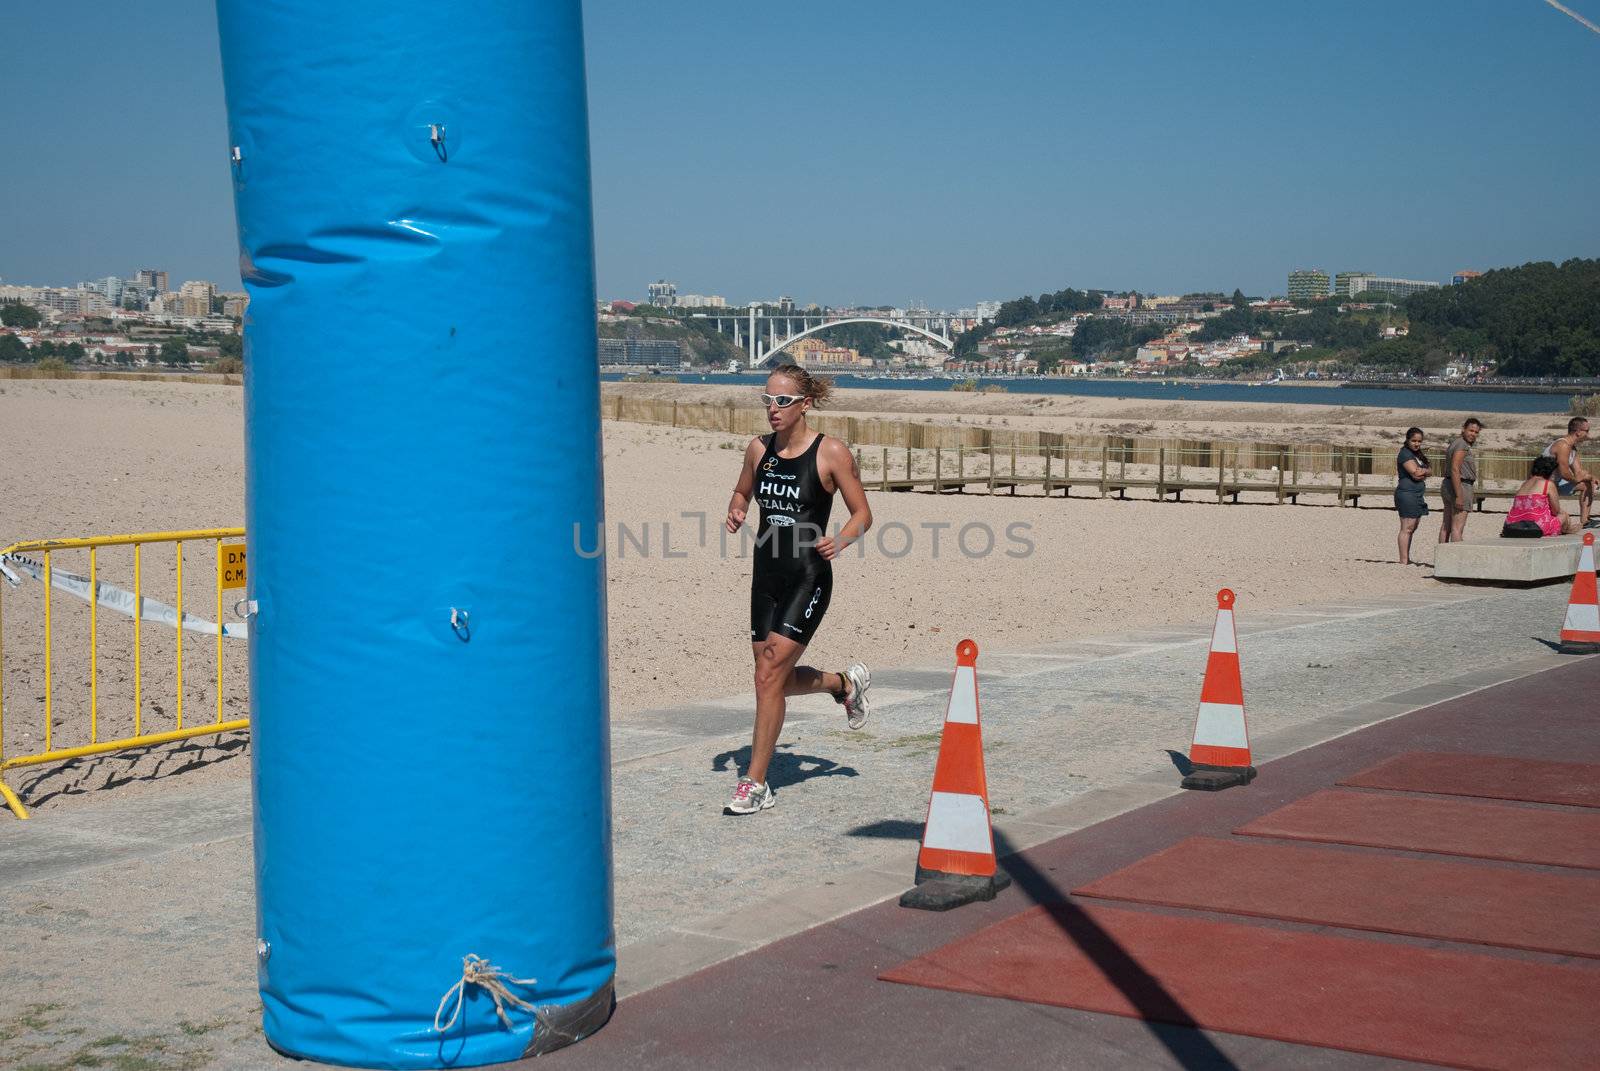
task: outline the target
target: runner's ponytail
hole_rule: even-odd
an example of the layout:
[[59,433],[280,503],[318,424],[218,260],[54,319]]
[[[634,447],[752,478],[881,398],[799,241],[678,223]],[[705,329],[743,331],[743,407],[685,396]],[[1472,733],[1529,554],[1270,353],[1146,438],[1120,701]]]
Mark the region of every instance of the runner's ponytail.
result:
[[801,394],[810,399],[814,408],[818,408],[831,397],[833,390],[833,382],[831,378],[814,376],[798,364],[786,363],[775,368],[770,374],[787,376],[792,379],[799,385]]

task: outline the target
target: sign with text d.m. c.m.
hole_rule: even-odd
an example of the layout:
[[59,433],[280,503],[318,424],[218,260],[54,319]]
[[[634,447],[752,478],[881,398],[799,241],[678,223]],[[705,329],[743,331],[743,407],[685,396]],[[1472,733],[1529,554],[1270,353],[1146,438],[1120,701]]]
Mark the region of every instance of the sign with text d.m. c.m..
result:
[[247,577],[246,568],[246,544],[225,544],[221,546],[220,584],[223,589],[242,588],[246,586]]

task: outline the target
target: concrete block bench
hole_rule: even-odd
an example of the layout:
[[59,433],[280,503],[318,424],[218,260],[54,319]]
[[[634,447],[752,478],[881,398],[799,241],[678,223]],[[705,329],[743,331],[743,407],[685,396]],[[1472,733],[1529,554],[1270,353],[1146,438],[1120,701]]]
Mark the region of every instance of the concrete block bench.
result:
[[1531,583],[1572,576],[1576,571],[1582,543],[1581,534],[1533,539],[1504,539],[1497,536],[1466,539],[1462,542],[1438,545],[1435,554],[1435,577],[1439,579],[1494,581],[1514,583]]

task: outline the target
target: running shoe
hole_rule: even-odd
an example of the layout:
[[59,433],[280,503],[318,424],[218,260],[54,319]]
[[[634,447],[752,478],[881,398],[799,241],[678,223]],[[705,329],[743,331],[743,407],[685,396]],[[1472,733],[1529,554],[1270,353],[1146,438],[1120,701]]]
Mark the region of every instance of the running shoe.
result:
[[731,798],[724,808],[724,815],[748,815],[775,806],[775,793],[765,783],[758,783],[746,777],[740,778]]
[[860,730],[869,718],[871,711],[871,705],[867,695],[871,679],[870,669],[863,663],[857,663],[850,666],[844,673],[851,687],[841,701],[846,713],[848,727],[853,730]]
[[1591,518],[1588,522],[1583,525],[1583,529],[1593,529],[1600,528],[1600,518]]

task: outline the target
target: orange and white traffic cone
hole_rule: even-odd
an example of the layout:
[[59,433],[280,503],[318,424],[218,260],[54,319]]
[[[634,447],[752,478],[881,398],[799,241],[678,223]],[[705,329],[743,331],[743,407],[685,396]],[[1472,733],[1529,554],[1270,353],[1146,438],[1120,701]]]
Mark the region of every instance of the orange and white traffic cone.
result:
[[1235,594],[1225,587],[1217,593],[1218,609],[1201,694],[1195,731],[1189,757],[1194,769],[1181,781],[1184,788],[1214,790],[1249,783],[1256,775],[1251,759],[1243,700],[1241,673],[1233,609]]
[[1600,599],[1597,595],[1596,565],[1594,551],[1594,532],[1586,532],[1583,537],[1578,566],[1575,574],[1565,618],[1559,638],[1561,653],[1582,654],[1600,653]]
[[979,900],[992,900],[997,892],[1011,883],[1009,876],[997,868],[989,810],[983,756],[976,671],[977,644],[968,638],[957,644],[957,664],[949,698],[915,878],[915,886],[899,899],[902,906],[941,911]]

